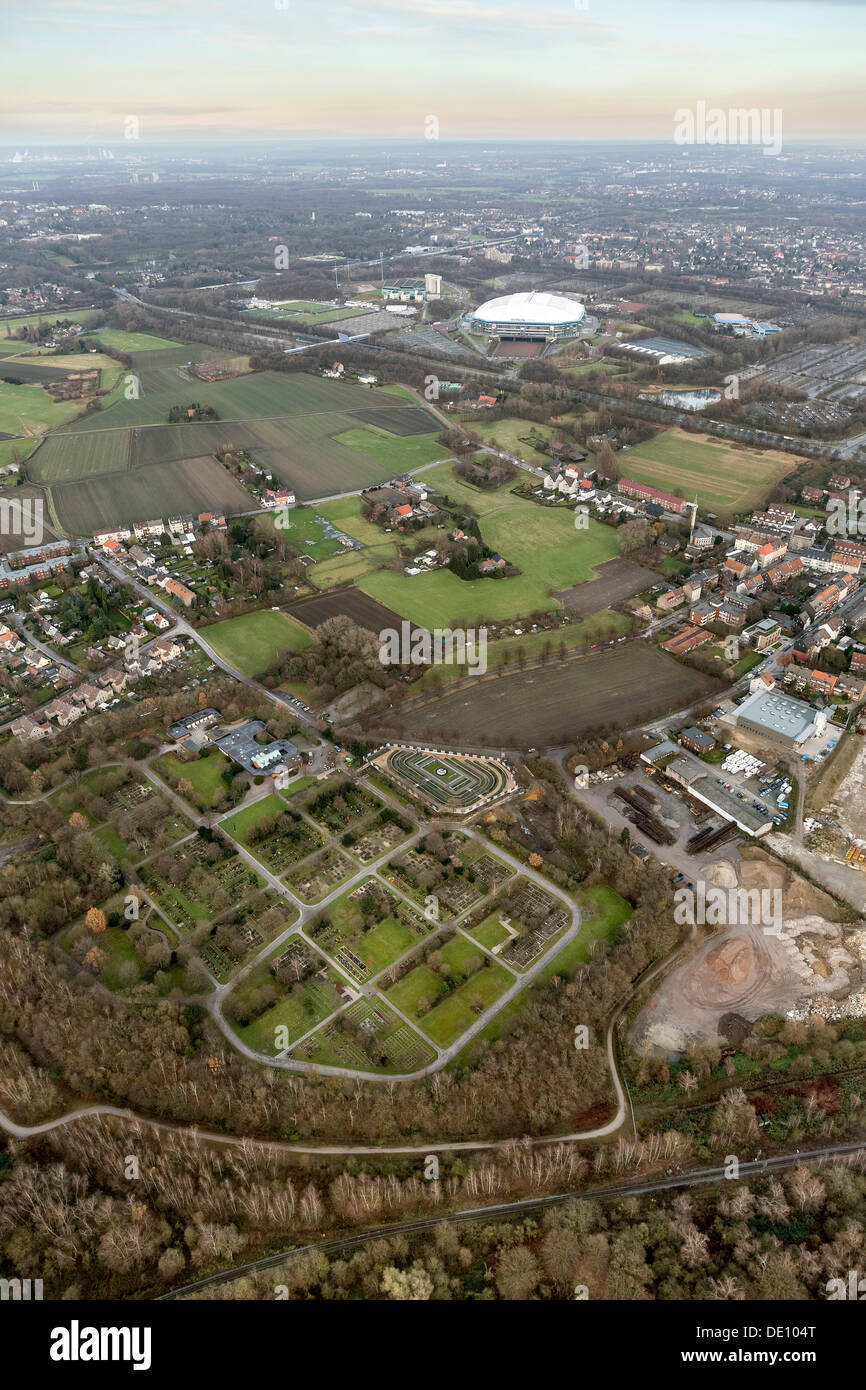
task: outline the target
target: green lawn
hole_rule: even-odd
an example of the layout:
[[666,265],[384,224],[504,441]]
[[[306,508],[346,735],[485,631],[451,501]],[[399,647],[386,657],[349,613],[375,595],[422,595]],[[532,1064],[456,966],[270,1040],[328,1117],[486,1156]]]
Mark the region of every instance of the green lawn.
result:
[[438,434],[442,431],[406,436],[397,436],[372,425],[349,429],[333,437],[335,442],[363,453],[397,473],[403,473],[447,456],[447,452],[438,441]]
[[84,403],[80,401],[68,401],[54,402],[40,384],[13,385],[0,380],[0,433],[7,434],[38,436],[50,428],[64,424],[82,412]]
[[218,787],[222,786],[221,775],[231,765],[228,759],[216,749],[206,756],[187,762],[170,753],[164,755],[157,760],[157,769],[171,785],[172,774],[176,777],[188,780],[192,786],[201,808],[207,809],[213,806],[214,794]]
[[265,816],[277,818],[286,808],[278,794],[270,794],[230,816],[221,822],[221,828],[254,853],[254,847],[249,845],[247,837],[249,830]]
[[301,625],[280,610],[266,609],[217,623],[204,628],[201,635],[226,661],[248,676],[255,677],[263,674],[271,663],[287,648],[300,650],[310,645],[312,637]]
[[577,936],[558,953],[539,975],[542,980],[549,980],[555,976],[571,976],[579,964],[587,962],[590,958],[590,945],[594,940],[613,941],[617,939],[621,927],[631,915],[633,910],[630,904],[612,889],[603,884],[590,889],[579,891],[575,896],[583,915],[581,928]]
[[509,936],[509,931],[499,922],[499,912],[494,912],[477,926],[471,930],[471,934],[483,946],[490,950],[506,941]]
[[512,982],[512,977],[500,964],[492,964],[482,968],[422,1018],[417,1024],[438,1046],[447,1047],[478,1020],[479,1013],[473,1005],[480,1004],[482,1013],[496,1001]]

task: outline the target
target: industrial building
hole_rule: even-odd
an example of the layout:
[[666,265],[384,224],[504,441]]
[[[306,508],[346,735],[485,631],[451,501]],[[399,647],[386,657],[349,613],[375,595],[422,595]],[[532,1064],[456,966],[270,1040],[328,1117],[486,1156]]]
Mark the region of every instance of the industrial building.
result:
[[812,737],[823,732],[827,722],[827,713],[805,702],[777,691],[756,690],[734,711],[733,720],[738,731],[748,733],[787,749],[798,749]]

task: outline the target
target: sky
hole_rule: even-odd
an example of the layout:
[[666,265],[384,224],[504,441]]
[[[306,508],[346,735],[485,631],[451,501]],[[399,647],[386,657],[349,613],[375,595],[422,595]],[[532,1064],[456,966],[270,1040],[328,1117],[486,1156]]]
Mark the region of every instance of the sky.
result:
[[488,0],[26,0],[0,0],[3,81],[0,85],[0,144],[120,142],[129,116],[136,117],[141,140],[329,138],[413,139],[435,130],[446,139],[670,139],[677,110],[697,105],[781,109],[786,140],[854,140],[862,138],[866,108],[866,0]]

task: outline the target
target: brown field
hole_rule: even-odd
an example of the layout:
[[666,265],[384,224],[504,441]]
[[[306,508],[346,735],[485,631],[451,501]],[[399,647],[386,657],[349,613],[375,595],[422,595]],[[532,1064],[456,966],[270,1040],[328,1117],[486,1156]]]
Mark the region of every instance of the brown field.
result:
[[233,514],[256,510],[256,501],[213,457],[202,457],[84,478],[52,488],[52,498],[60,523],[69,535],[90,535],[97,529],[126,521],[142,520],[171,513],[195,513],[204,510]]
[[655,572],[620,558],[615,558],[596,567],[597,579],[574,586],[554,594],[568,611],[580,617],[590,616],[627,599],[658,582],[660,576]]
[[354,587],[341,591],[310,597],[290,606],[287,610],[294,618],[308,627],[315,628],[328,619],[341,615],[347,616],[358,625],[378,634],[384,628],[396,628],[399,632],[401,619],[399,615],[358,589]]
[[594,728],[615,726],[624,730],[669,711],[676,711],[720,689],[720,682],[686,667],[640,641],[567,661],[504,676],[489,674],[474,683],[429,699],[387,724],[379,723],[377,732],[458,746],[486,744],[510,748],[551,747],[568,744]]
[[[32,484],[24,484],[14,487],[0,488],[0,498],[22,503],[43,499],[43,532],[42,543],[49,543],[60,538],[58,534],[52,527],[50,511],[45,490]],[[26,547],[33,542],[19,531],[12,531],[5,534],[0,534],[0,553],[12,552]],[[11,513],[11,519],[27,514],[22,510]],[[32,510],[29,514],[32,520],[39,514]]]

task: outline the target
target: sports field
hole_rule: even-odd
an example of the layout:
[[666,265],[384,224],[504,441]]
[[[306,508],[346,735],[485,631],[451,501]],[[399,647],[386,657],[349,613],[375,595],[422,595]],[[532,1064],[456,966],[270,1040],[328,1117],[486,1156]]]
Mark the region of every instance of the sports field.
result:
[[481,800],[495,795],[504,789],[507,780],[505,771],[500,765],[473,758],[442,755],[422,750],[406,749],[395,749],[388,754],[384,766],[423,800],[445,807],[465,809]]
[[769,449],[763,450],[746,445],[689,433],[678,428],[672,428],[641,444],[629,449],[627,457],[622,457],[622,471],[627,477],[692,500],[696,495],[701,506],[719,512],[741,512],[760,506],[777,483],[796,468],[800,461],[796,456]]
[[310,633],[281,610],[266,609],[213,624],[201,630],[203,639],[216,650],[223,659],[246,675],[253,677],[263,674],[274,659],[287,648],[300,650],[310,645],[312,639]]

